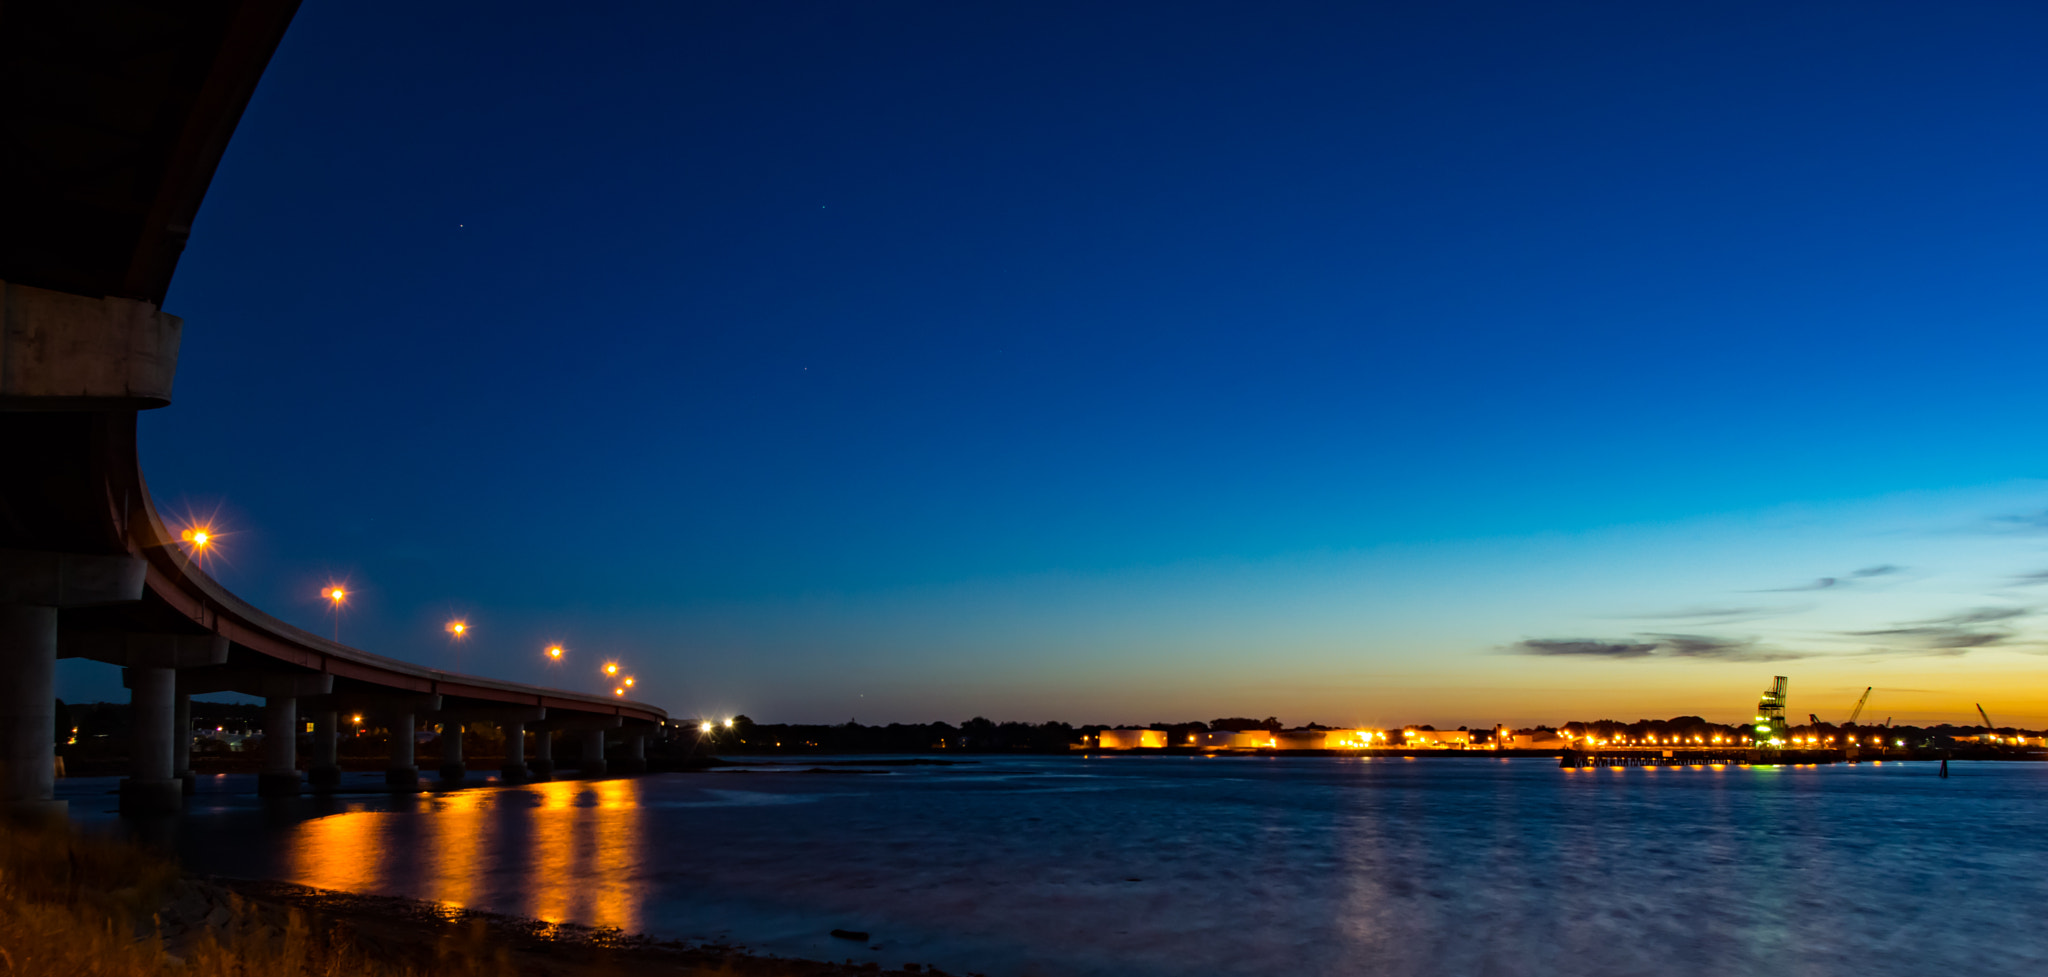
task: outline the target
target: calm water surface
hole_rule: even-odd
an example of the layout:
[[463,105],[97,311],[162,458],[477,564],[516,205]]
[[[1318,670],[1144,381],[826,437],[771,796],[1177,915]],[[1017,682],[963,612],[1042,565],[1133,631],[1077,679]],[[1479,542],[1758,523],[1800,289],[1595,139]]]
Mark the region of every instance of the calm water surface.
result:
[[[808,764],[397,797],[257,801],[252,778],[205,778],[189,813],[165,830],[193,870],[392,895],[811,958],[934,964],[954,973],[1021,975],[1899,975],[2040,973],[2048,964],[2048,764],[1958,764],[1947,781],[1929,763],[1783,768],[1564,770],[1545,760],[1144,757],[1005,759],[946,767],[838,767],[812,774]],[[111,779],[64,781],[79,820],[111,819]],[[870,932],[864,944],[829,937],[833,928]]]

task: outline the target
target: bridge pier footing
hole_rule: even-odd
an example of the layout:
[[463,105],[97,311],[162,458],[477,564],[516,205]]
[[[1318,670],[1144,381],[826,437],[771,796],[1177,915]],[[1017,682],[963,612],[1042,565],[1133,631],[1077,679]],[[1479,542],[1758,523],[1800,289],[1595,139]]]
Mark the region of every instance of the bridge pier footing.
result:
[[176,668],[167,667],[131,667],[126,671],[131,694],[131,723],[133,731],[131,750],[131,776],[120,781],[118,797],[120,813],[130,815],[150,815],[176,812],[182,808],[184,793],[182,780],[174,777],[176,722]]
[[504,761],[500,769],[500,782],[506,784],[516,784],[525,783],[532,779],[525,761],[525,724],[518,721],[508,721],[500,724],[504,737]]
[[580,772],[584,777],[599,778],[606,776],[608,769],[604,753],[605,739],[605,730],[601,728],[583,730],[582,747],[580,761]]
[[266,696],[264,715],[264,766],[258,777],[258,795],[266,797],[296,796],[300,793],[301,783],[296,761],[297,731],[297,697],[288,695]]
[[463,760],[462,738],[464,727],[460,722],[446,721],[440,724],[439,740],[440,752],[439,779],[445,784],[460,785],[466,776],[466,767]]
[[625,733],[623,744],[624,754],[617,763],[617,771],[623,773],[644,773],[647,769],[644,748],[646,733],[637,729],[630,729]]
[[308,785],[318,790],[330,790],[340,785],[341,773],[338,758],[339,736],[339,711],[331,707],[316,708],[312,714],[314,729],[312,752],[306,778]]
[[57,607],[0,603],[0,804],[11,813],[61,815],[67,811],[66,803],[54,800],[55,730],[54,687],[57,635]]
[[552,778],[555,768],[552,757],[553,729],[543,726],[535,729],[534,734],[533,755],[526,765],[532,779],[536,781],[545,781]]

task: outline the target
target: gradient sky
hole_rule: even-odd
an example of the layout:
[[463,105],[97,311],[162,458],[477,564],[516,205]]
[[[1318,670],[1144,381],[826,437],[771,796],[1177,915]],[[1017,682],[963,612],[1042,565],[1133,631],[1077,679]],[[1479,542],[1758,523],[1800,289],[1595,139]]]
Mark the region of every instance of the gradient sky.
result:
[[[1878,718],[2047,722],[2048,489],[2043,449],[2048,343],[2048,8],[2031,4],[830,3],[606,5],[307,4],[277,53],[215,179],[166,307],[187,320],[175,405],[143,418],[144,468],[166,514],[218,514],[228,585],[281,617],[325,632],[320,585],[344,578],[356,592],[341,637],[372,651],[485,674],[592,688],[595,661],[617,655],[641,675],[646,698],[683,715],[743,711],[761,721],[1170,720],[1276,715],[1290,722],[1484,724],[1686,714],[1742,719],[1772,674],[1792,675],[1792,712],[1839,720],[1866,684]],[[62,673],[67,698],[119,697],[114,670],[74,661]],[[573,663],[551,673],[538,663],[546,641],[567,644]],[[459,613],[475,637],[454,649],[440,625]]]

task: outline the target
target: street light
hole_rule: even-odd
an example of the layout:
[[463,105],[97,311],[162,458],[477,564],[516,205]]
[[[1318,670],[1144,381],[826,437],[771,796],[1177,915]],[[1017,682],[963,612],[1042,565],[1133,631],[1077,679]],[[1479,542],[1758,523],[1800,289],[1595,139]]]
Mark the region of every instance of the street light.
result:
[[546,653],[550,660],[559,661],[563,655],[563,648],[559,645],[553,645],[546,649]]
[[710,734],[713,730],[713,724],[709,721],[705,721],[700,724],[699,728],[701,733]]
[[449,622],[445,627],[448,632],[456,638],[461,639],[466,633],[469,627],[464,620],[456,619]]
[[615,676],[619,673],[620,667],[616,662],[607,662],[603,667],[603,671],[606,676]]
[[348,596],[348,592],[342,587],[338,585],[331,585],[322,592],[324,597],[330,601],[333,612],[333,638],[338,644],[338,625],[339,615],[343,604]]
[[636,681],[634,677],[628,676],[623,679],[623,685],[629,688],[634,686]]

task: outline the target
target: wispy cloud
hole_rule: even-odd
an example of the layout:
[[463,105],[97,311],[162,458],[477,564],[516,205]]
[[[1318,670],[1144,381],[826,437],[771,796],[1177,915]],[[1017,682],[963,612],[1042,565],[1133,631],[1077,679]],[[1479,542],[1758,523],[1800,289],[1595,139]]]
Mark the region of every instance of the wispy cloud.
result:
[[1991,518],[1991,522],[1999,527],[2011,530],[2034,531],[2048,531],[2048,508],[2037,512],[1997,516]]
[[1761,646],[1753,639],[1738,639],[1700,635],[1674,634],[1637,635],[1637,640],[1566,639],[1526,639],[1507,647],[1507,653],[1537,656],[1570,656],[1628,660],[1650,658],[1757,662],[1778,661],[1812,657],[1812,653],[1792,651]]
[[1826,576],[1802,585],[1747,591],[1751,593],[1778,593],[1826,590],[1846,586],[1858,581],[1893,575],[1900,572],[1905,568],[1892,564],[1880,564],[1854,570],[1845,577]]
[[2048,585],[2048,570],[2043,570],[2017,576],[2013,578],[2015,584],[2019,586],[2031,586]]
[[1989,607],[1974,609],[1940,618],[1906,622],[1891,628],[1862,631],[1839,632],[1844,636],[1877,639],[1882,645],[1874,651],[1899,654],[1961,655],[1975,649],[2007,644],[2015,640],[2016,633],[2007,623],[2034,613],[2032,609],[2009,607]]
[[1703,606],[1650,614],[1623,615],[1620,619],[1653,621],[1658,620],[1681,621],[1727,621],[1768,616],[1805,610],[1810,605],[1803,605],[1794,608],[1746,607],[1721,607]]
[[1768,588],[1748,592],[1753,593],[1775,593],[1813,591],[1833,588],[1841,584],[1840,579],[1833,577],[1821,577],[1810,583],[1796,586],[1776,588]]
[[1607,642],[1589,639],[1526,639],[1508,647],[1511,653],[1542,656],[1581,656],[1623,659],[1645,657],[1653,654],[1658,647],[1656,643]]
[[1697,635],[1650,635],[1656,639],[1665,657],[1755,662],[1781,661],[1813,657],[1812,653],[1762,647],[1753,639],[1734,639]]

